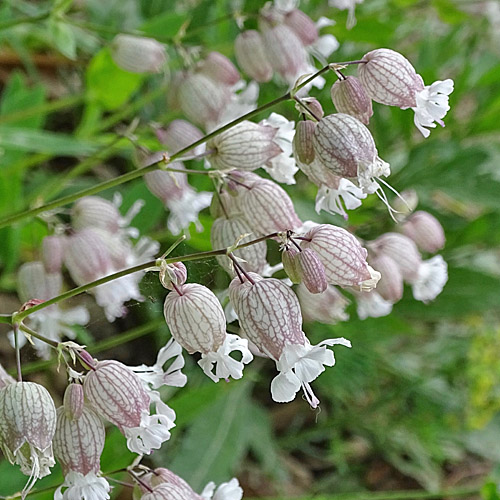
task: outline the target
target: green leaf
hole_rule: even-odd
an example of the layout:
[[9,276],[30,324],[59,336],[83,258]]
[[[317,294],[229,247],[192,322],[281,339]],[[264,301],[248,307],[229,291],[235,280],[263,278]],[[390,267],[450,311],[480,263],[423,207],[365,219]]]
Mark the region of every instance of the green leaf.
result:
[[90,100],[94,100],[107,110],[114,110],[122,106],[129,100],[131,96],[140,86],[144,79],[144,75],[129,73],[119,68],[112,60],[109,48],[104,48],[95,55],[90,62],[86,72],[87,95]]
[[175,36],[179,30],[186,21],[186,14],[174,12],[167,10],[162,14],[154,17],[142,25],[141,29],[144,33],[153,37],[157,36],[163,38],[169,38]]
[[54,47],[62,54],[66,57],[72,60],[76,60],[76,41],[73,28],[68,24],[52,18],[49,22],[49,30]]

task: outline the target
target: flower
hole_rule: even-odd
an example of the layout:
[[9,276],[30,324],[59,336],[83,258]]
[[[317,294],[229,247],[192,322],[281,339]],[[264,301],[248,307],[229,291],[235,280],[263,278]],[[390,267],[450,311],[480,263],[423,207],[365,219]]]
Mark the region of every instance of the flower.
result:
[[448,279],[447,265],[442,256],[436,254],[436,256],[426,261],[422,262],[418,269],[418,273],[416,278],[412,283],[412,290],[414,298],[425,303],[432,301],[441,293]]
[[383,299],[380,294],[374,290],[367,293],[356,293],[357,313],[360,319],[363,320],[369,317],[373,317],[374,318],[386,316],[391,313],[393,305],[392,302]]
[[348,320],[349,316],[345,311],[350,302],[334,286],[329,285],[327,289],[320,294],[314,294],[308,291],[304,284],[299,284],[296,291],[301,307],[303,317],[305,322],[312,321],[316,321],[327,324],[335,324],[339,322]]
[[[109,494],[111,487],[105,478],[99,476],[94,472],[90,472],[85,475],[79,472],[74,471],[70,471],[65,477],[64,483],[57,488],[54,493],[54,500],[107,500],[110,498]],[[62,492],[62,488],[67,488],[66,491]]]
[[412,108],[415,112],[414,119],[414,123],[425,138],[430,135],[430,131],[424,127],[435,128],[437,123],[443,127],[445,126],[442,120],[450,108],[449,103],[449,96],[453,91],[453,80],[448,79],[444,81],[437,81],[429,86],[425,86],[424,89],[416,94],[416,106]]
[[348,10],[347,26],[348,30],[355,26],[356,22],[355,13],[355,8],[356,4],[361,4],[364,0],[329,0],[327,5],[335,7],[341,10]]
[[366,198],[367,194],[360,188],[347,179],[338,177],[338,188],[333,188],[323,184],[319,188],[316,196],[315,205],[315,209],[318,214],[323,210],[329,213],[342,215],[347,221],[348,217],[346,210],[353,210],[357,208],[362,204],[361,200]]
[[123,34],[118,34],[111,43],[111,55],[114,61],[118,66],[126,71],[134,73],[156,73],[160,72],[167,59],[166,53],[164,45],[151,38],[141,37]]

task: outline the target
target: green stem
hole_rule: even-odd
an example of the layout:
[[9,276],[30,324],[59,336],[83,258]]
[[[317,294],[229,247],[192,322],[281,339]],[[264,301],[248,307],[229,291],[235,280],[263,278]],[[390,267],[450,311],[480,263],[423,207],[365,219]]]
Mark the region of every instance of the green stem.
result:
[[[94,281],[70,290],[51,299],[43,302],[21,312],[13,313],[12,318],[12,324],[19,324],[28,316],[38,311],[57,303],[90,290],[98,286],[133,273],[146,270],[150,268],[156,267],[157,259],[117,272]],[[223,249],[201,252],[165,259],[164,260],[167,264],[181,261],[183,262],[204,259],[227,254],[228,248]],[[276,237],[278,233],[274,233],[260,237],[251,241],[237,246],[232,251],[252,245]]]
[[[147,173],[158,169],[163,160],[144,168],[129,172],[110,180],[101,183],[73,194],[58,199],[38,207],[22,212],[15,214],[0,221],[0,228],[2,228],[29,217],[35,216],[45,211],[54,209],[73,202],[85,196],[89,196],[94,195],[100,192],[117,186],[142,176]],[[288,100],[292,98],[291,91],[253,110],[208,134],[177,152],[170,157],[171,161],[181,158],[185,153],[217,136],[236,125],[280,103]],[[326,72],[331,68],[327,65],[309,77],[293,89],[294,96],[301,89],[320,75]],[[347,63],[335,63],[338,64],[349,64]]]
[[55,341],[44,336],[40,334],[23,324],[19,324],[19,328],[26,333],[35,338],[36,338],[41,341],[48,344],[54,348],[58,348],[59,342]]
[[11,19],[4,22],[0,24],[0,31],[22,24],[29,24],[38,22],[49,18],[51,12],[47,12],[36,16],[28,16],[15,19]]

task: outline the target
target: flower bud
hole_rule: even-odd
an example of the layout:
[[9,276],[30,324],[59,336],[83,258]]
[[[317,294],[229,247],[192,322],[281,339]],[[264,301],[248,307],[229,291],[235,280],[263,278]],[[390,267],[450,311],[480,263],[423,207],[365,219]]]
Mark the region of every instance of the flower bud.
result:
[[149,412],[150,399],[140,379],[130,368],[115,360],[99,361],[92,370],[88,373],[84,381],[84,395],[97,413],[118,427],[123,434],[125,428],[139,427],[141,423],[142,412]]
[[372,103],[361,83],[355,76],[347,76],[346,78],[335,82],[331,89],[331,98],[338,112],[353,116],[366,125],[369,123],[369,120],[373,113]]
[[295,107],[298,112],[306,115],[306,117],[312,120],[320,120],[324,115],[324,111],[320,103],[316,98],[312,97],[301,97],[300,102],[305,105],[309,112],[302,106],[297,102],[295,103]]
[[66,243],[66,237],[62,235],[54,235],[50,236],[46,236],[42,242],[42,260],[47,273],[56,273],[61,270]]
[[271,80],[273,73],[272,67],[267,57],[262,37],[258,31],[254,30],[249,30],[241,32],[236,38],[234,49],[237,62],[244,72],[259,83],[267,82]]
[[390,257],[384,254],[380,254],[371,259],[370,260],[370,265],[382,275],[377,285],[376,290],[382,298],[392,303],[398,302],[403,297],[403,278],[396,262]]
[[285,25],[289,27],[301,41],[306,46],[312,44],[318,40],[318,30],[313,20],[305,13],[298,9],[294,9],[285,14],[284,21]]
[[404,280],[410,282],[416,279],[418,275],[418,270],[422,260],[415,243],[408,237],[395,232],[390,232],[382,235],[369,244],[369,248],[378,255],[383,254],[389,257],[395,262],[399,269]]
[[372,136],[368,129],[357,119],[347,114],[338,113],[324,117],[318,124],[314,132],[313,143],[317,159],[327,168],[337,175],[342,177],[363,179],[388,175],[389,171],[388,165],[377,157],[377,150]]
[[226,334],[226,322],[223,310],[216,296],[208,288],[198,284],[189,283],[178,287],[178,291],[174,290],[167,295],[164,305],[164,313],[165,319],[175,340],[180,344],[191,354],[195,352],[207,353],[218,350],[224,341]]
[[[185,190],[190,188],[188,182],[187,175],[181,172],[174,172],[157,170],[144,174],[144,179],[147,186],[150,191],[165,204],[172,201],[182,199]],[[176,162],[169,165],[171,167],[180,170],[185,170],[184,164]]]
[[216,123],[219,119],[221,115],[231,98],[231,93],[228,87],[218,84],[204,74],[198,73],[188,74],[184,79],[178,90],[178,98],[182,110],[189,120],[200,125],[205,126],[209,123]]
[[62,284],[62,277],[60,273],[46,273],[43,263],[36,261],[23,264],[19,269],[17,278],[18,280],[18,290],[19,296],[22,302],[27,302],[31,299],[37,299],[45,301],[55,297],[61,292]]
[[116,206],[111,202],[100,197],[94,196],[87,196],[76,201],[71,210],[71,219],[73,228],[77,230],[88,228],[101,228],[113,233],[117,232],[120,228],[121,215]]
[[300,252],[297,259],[301,277],[303,283],[310,292],[314,294],[318,294],[324,292],[328,286],[325,269],[320,259],[314,250],[307,248]]
[[264,29],[263,38],[267,56],[274,70],[286,81],[292,84],[299,77],[301,72],[307,67],[307,55],[303,44],[297,35],[287,25],[277,25],[273,27]]
[[73,383],[68,385],[65,392],[63,402],[64,410],[66,414],[67,418],[74,419],[78,419],[82,415],[84,404],[84,399],[83,386],[80,384]]
[[281,149],[273,140],[277,132],[276,128],[268,126],[264,126],[248,121],[244,121],[208,141],[207,146],[208,151],[215,150],[208,158],[214,167],[221,170],[233,169],[246,170],[251,171],[261,167],[269,160],[282,153]]
[[404,109],[416,106],[416,94],[424,89],[424,83],[411,64],[404,56],[390,49],[376,49],[365,54],[361,60],[366,62],[359,65],[358,70],[359,78],[367,93],[371,99],[382,104],[393,106],[397,106]]
[[375,287],[374,278],[366,261],[367,252],[353,235],[344,229],[328,224],[323,224],[315,227],[303,236],[301,245],[303,249],[309,248],[315,251],[324,266],[327,280],[329,284],[344,286],[358,286]]
[[160,269],[159,278],[162,285],[166,288],[170,290],[174,289],[174,285],[179,286],[183,285],[186,281],[187,277],[187,270],[185,266],[182,262],[173,262],[175,263],[161,265]]
[[309,164],[314,160],[315,154],[313,143],[314,132],[316,125],[313,121],[305,120],[297,123],[295,137],[294,135],[293,141],[294,155],[298,162]]
[[55,463],[52,450],[52,440],[55,432],[56,412],[52,398],[46,389],[41,385],[30,382],[15,382],[5,386],[0,391],[0,446],[5,456],[11,464],[19,464],[22,473],[31,476],[23,490],[23,496],[32,488],[36,480],[50,474],[50,469]]
[[196,495],[196,494],[185,480],[166,468],[156,468],[151,476],[151,486],[154,487],[165,483],[174,485],[180,489],[192,495]]
[[262,179],[254,183],[250,189],[245,189],[238,198],[238,202],[241,210],[248,223],[257,235],[264,235],[276,232],[295,229],[301,226],[302,223],[295,212],[292,200],[283,188],[274,182],[266,179]]
[[[188,146],[202,138],[204,134],[198,128],[187,121],[182,119],[175,119],[168,125],[166,129],[157,129],[156,132],[159,141],[166,146],[170,153],[174,154],[184,148]],[[192,151],[196,154],[197,148]],[[176,164],[171,164],[170,166],[178,165]]]
[[297,257],[300,252],[294,247],[291,246],[282,252],[282,258],[283,268],[286,273],[292,282],[292,283],[297,284],[301,282],[301,276],[299,264]]
[[410,216],[402,225],[402,229],[403,233],[414,241],[421,250],[431,253],[434,253],[443,248],[445,243],[445,236],[443,228],[437,219],[429,213],[424,211],[417,211]]
[[[253,239],[251,236],[252,230],[246,220],[240,215],[228,218],[222,217],[215,220],[212,226],[210,238],[213,250],[216,250],[232,246],[238,241],[242,244]],[[267,266],[266,256],[267,252],[267,246],[265,241],[231,252],[233,256],[241,260],[240,264],[245,271],[252,271],[260,274]],[[226,256],[216,256],[217,260],[221,266],[232,276],[234,275],[232,261]],[[241,238],[244,235],[248,236]]]
[[296,290],[298,298],[300,303],[304,321],[308,322],[317,321],[326,324],[335,324],[341,321],[346,321],[350,316],[344,311],[350,302],[333,286],[329,285],[325,291],[319,294],[312,293],[306,288],[304,284],[299,284]]
[[111,44],[111,55],[115,63],[123,70],[134,73],[156,73],[160,72],[164,65],[167,58],[164,45],[151,38],[141,37],[131,35],[119,34],[114,39]]
[[210,78],[215,82],[230,86],[235,85],[240,79],[240,75],[237,69],[231,61],[227,57],[220,53],[212,50],[201,63],[200,72]]
[[98,473],[100,468],[100,457],[104,448],[105,438],[105,429],[101,420],[97,414],[86,406],[82,406],[82,410],[79,416],[73,418],[68,415],[64,407],[60,407],[57,411],[57,421],[53,444],[54,448],[54,453],[57,459],[61,464],[65,475],[72,471],[86,475],[91,472]]

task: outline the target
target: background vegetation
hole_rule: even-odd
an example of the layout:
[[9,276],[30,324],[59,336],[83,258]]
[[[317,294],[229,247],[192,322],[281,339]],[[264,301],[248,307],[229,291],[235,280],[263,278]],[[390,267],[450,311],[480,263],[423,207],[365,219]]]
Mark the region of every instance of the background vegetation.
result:
[[[451,77],[456,81],[445,126],[424,141],[412,124],[412,113],[377,105],[370,127],[381,155],[393,167],[392,185],[400,191],[411,187],[418,192],[421,208],[434,214],[446,228],[447,244],[443,254],[449,265],[449,282],[436,301],[427,305],[414,301],[408,292],[389,317],[359,321],[351,305],[351,320],[332,327],[311,323],[305,328],[312,341],[333,336],[350,338],[354,348],[339,353],[336,367],[326,371],[314,384],[322,404],[318,414],[299,398],[288,406],[271,403],[268,387],[273,371],[271,363],[255,363],[240,382],[213,384],[187,355],[188,386],[166,396],[178,415],[172,439],[149,459],[153,464],[167,466],[187,480],[198,492],[210,480],[221,482],[237,474],[247,497],[360,498],[474,498],[499,499],[496,486],[500,479],[500,179],[500,13],[495,20],[493,3],[444,0],[367,0],[356,8],[357,26],[346,30],[347,13],[328,6],[326,1],[311,0],[300,5],[314,20],[324,14],[337,22],[327,30],[341,42],[331,61],[356,59],[372,48],[389,47],[407,56],[427,82]],[[115,34],[136,29],[169,45],[170,72],[180,69],[182,45],[197,45],[233,57],[233,43],[238,31],[228,0],[21,1],[3,0],[0,4],[0,218],[134,169],[138,145],[160,151],[151,123],[167,124],[179,115],[168,110],[165,98],[169,75],[137,76],[119,70],[112,62],[106,47]],[[100,358],[114,358],[128,364],[150,363],[169,335],[161,314],[164,292],[154,276],[146,276],[141,285],[147,301],[129,306],[129,315],[109,325],[90,297],[72,299],[91,307],[91,324],[78,330],[78,339]],[[0,231],[0,312],[9,313],[19,307],[16,291],[16,271],[21,263],[40,258],[40,244],[48,229],[42,218],[33,218]],[[167,232],[165,209],[139,179],[119,187],[126,209],[139,197],[147,202],[132,224],[167,247],[175,239]],[[373,238],[394,227],[384,206],[373,195],[348,220],[360,237]],[[47,385],[56,399],[61,397],[64,382],[54,363],[37,361],[33,351],[23,351],[24,374]],[[296,186],[289,190],[301,218],[343,225],[341,217],[314,214],[315,188],[300,175]],[[106,472],[127,466],[133,458],[116,429],[109,433],[101,468]],[[189,265],[190,280],[221,286],[228,280],[212,261]],[[4,460],[0,462],[0,494],[8,495],[20,490],[26,478]],[[209,249],[210,218],[207,213],[201,217],[205,229],[177,248],[180,254]],[[7,343],[5,325],[1,325],[0,363],[14,369],[14,352]],[[270,82],[261,86],[259,104],[281,95],[286,89]],[[323,91],[312,90],[329,114],[333,109],[328,91],[335,78],[329,74]],[[62,482],[60,471],[37,483],[37,490]],[[256,12],[264,2],[239,1],[242,12]],[[275,109],[292,120],[296,116],[292,104],[286,103]],[[192,179],[199,189],[211,189],[207,178]],[[115,487],[114,498],[129,498],[130,490]],[[53,490],[31,498],[51,498]],[[113,189],[102,194],[111,200]]]

